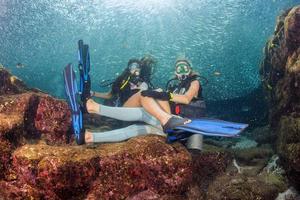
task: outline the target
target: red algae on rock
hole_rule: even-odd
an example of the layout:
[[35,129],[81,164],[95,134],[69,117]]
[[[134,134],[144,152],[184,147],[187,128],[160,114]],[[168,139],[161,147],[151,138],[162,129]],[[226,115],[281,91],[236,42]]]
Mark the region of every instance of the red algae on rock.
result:
[[[97,199],[101,198],[106,199],[123,199],[136,193],[149,189],[157,194],[180,194],[186,190],[191,180],[191,159],[188,153],[181,145],[177,144],[170,146],[165,143],[165,139],[157,136],[139,137],[131,139],[127,142],[105,147],[103,149],[99,149],[101,154],[103,155],[100,161],[100,171],[99,176],[93,185],[86,199]],[[110,150],[114,145],[117,150],[117,154],[108,153],[107,150]],[[106,151],[109,155],[104,155]]]
[[37,130],[42,136],[44,140],[51,144],[65,144],[69,142],[70,136],[71,116],[70,111],[66,102],[64,101],[55,99],[49,96],[44,96],[46,97],[41,97],[38,106],[34,121],[35,126]]
[[26,145],[16,150],[13,155],[13,165],[18,174],[18,181],[38,188],[43,191],[47,190],[56,195],[61,199],[66,199],[80,195],[83,199],[86,194],[86,199],[124,199],[131,195],[150,189],[159,195],[176,194],[180,194],[186,191],[191,179],[191,159],[188,152],[179,144],[169,145],[164,142],[165,138],[157,136],[144,136],[131,139],[125,143],[106,144],[91,149],[86,146],[51,146],[44,144],[30,145]]
[[2,177],[3,179],[5,174],[5,172],[10,166],[9,167],[10,161],[10,160],[12,152],[12,148],[9,142],[4,140],[0,140],[0,181]]
[[25,145],[14,152],[13,161],[14,166],[19,175],[19,180],[22,182],[27,183],[33,186],[36,186],[41,189],[51,191],[62,199],[69,198],[73,196],[79,195],[88,189],[90,184],[97,175],[99,169],[98,168],[99,158],[93,150],[75,146],[71,147],[59,147],[49,146],[45,144],[38,144],[36,145]]
[[38,200],[42,199],[53,200],[59,200],[59,199],[55,194],[48,191],[43,191],[27,184],[15,182],[15,181],[12,182],[0,181],[0,189],[1,187],[0,194],[0,199],[3,200]]

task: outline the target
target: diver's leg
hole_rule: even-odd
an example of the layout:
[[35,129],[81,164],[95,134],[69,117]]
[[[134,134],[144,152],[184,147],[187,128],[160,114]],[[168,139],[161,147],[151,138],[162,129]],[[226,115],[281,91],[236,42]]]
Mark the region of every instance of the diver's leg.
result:
[[157,102],[164,111],[170,114],[171,114],[171,110],[170,106],[169,101],[156,100]]
[[124,104],[123,107],[142,107],[141,102],[141,93],[139,92],[137,93],[136,93],[129,98]]
[[[123,107],[142,107],[141,98],[142,98],[141,93],[142,92],[139,92],[137,93],[132,96],[124,103]],[[156,100],[155,100],[162,109],[164,111],[168,113],[171,113],[170,106],[168,101]]]
[[[153,98],[141,96],[140,92],[138,92],[131,97],[125,102],[123,107],[138,107],[142,106],[145,110],[153,116],[160,121],[161,124],[166,124],[167,122],[171,117],[171,115],[163,110],[160,106]],[[97,113],[97,111],[102,110],[104,110],[100,108],[100,104],[92,104],[92,100],[88,100],[87,103],[87,109],[89,113]],[[121,120],[132,121],[138,121],[138,119],[131,120],[127,120],[122,118]],[[129,113],[122,113],[129,117]]]
[[152,126],[146,125],[132,125],[125,128],[102,132],[91,132],[87,131],[85,134],[85,142],[88,143],[109,142],[118,142],[126,140],[133,137],[142,135],[151,134],[155,134],[164,136],[165,134],[162,132],[163,131]]
[[[182,125],[190,122],[190,120],[176,117],[172,117],[172,115],[164,111],[160,106],[153,98],[140,96],[140,93],[137,93],[134,100],[135,102],[139,102],[142,106],[148,113],[156,118],[161,124],[165,128],[163,129],[168,130],[180,125]],[[87,109],[89,113],[95,113],[99,112],[103,114],[104,116],[111,117],[116,119],[128,121],[136,121],[141,120],[143,115],[138,115],[133,117],[138,117],[134,119],[131,118],[131,114],[124,112],[122,118],[121,118],[117,116],[121,116],[121,110],[113,116],[109,116],[110,110],[109,112],[105,112],[107,115],[104,115],[103,109],[103,108],[104,107],[100,108],[100,104],[95,103],[92,106],[93,102],[90,98],[87,103]],[[129,109],[132,113],[132,109],[137,109],[135,108],[126,108]],[[124,107],[121,109],[125,109]],[[90,106],[91,103],[91,108]]]
[[142,97],[141,95],[141,103],[144,109],[150,114],[156,118],[160,121],[163,127],[164,132],[167,132],[175,128],[175,127],[183,125],[191,122],[192,121],[186,118],[180,118],[182,117],[172,115],[164,111],[160,106],[153,98],[147,97]]
[[146,111],[150,114],[156,118],[160,121],[162,125],[166,124],[171,117],[172,116],[168,113],[166,113],[154,99],[149,97],[142,97],[141,95],[141,104]]
[[92,113],[123,121],[141,121],[156,127],[161,128],[160,123],[157,119],[148,113],[141,107],[132,108],[124,107],[115,107],[107,106],[100,104],[97,103],[91,99],[90,98],[87,102],[87,109],[89,113]]

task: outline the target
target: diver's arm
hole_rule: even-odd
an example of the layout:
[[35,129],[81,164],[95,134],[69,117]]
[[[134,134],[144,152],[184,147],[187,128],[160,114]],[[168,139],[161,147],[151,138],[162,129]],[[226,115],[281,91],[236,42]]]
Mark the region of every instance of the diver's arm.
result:
[[92,96],[104,99],[108,99],[112,98],[112,93],[111,92],[103,93],[97,92],[93,92],[93,95]]
[[187,92],[183,95],[175,94],[171,94],[171,98],[170,101],[177,103],[185,104],[189,104],[192,100],[194,97],[198,95],[199,87],[200,89],[200,84],[198,80],[193,80],[195,81],[192,81],[190,86]]

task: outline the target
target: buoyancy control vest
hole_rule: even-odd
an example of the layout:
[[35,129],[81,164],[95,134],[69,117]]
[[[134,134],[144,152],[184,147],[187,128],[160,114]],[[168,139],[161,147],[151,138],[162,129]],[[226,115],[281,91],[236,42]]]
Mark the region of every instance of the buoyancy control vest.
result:
[[123,80],[117,80],[119,81],[115,83],[117,84],[113,84],[112,91],[113,97],[114,95],[113,105],[116,106],[122,106],[129,98],[142,89],[142,90],[146,90],[148,88],[148,84],[147,83],[143,81],[143,79],[139,77],[134,75],[129,74],[122,79]]
[[[171,105],[171,109],[173,114],[179,115],[183,117],[192,118],[206,117],[206,105],[204,100],[203,99],[202,94],[202,90],[201,85],[200,85],[197,97],[194,97],[190,103],[191,104],[183,104],[172,102]],[[192,75],[178,84],[174,86],[169,88],[168,90],[173,93],[183,95],[187,92],[190,87],[192,82],[198,79],[198,75]]]

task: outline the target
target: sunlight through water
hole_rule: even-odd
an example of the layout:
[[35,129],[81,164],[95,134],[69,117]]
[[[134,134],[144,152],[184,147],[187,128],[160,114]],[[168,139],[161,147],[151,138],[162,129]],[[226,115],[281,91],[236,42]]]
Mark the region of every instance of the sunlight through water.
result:
[[[245,95],[260,85],[258,74],[259,65],[262,58],[262,49],[269,36],[273,33],[276,17],[284,10],[300,2],[300,0],[186,0],[121,0],[30,0],[26,1],[16,0],[0,0],[0,37],[1,47],[0,62],[16,75],[25,81],[29,86],[38,87],[56,96],[63,97],[64,93],[62,77],[62,69],[69,61],[76,65],[77,40],[82,39],[90,45],[92,86],[93,90],[106,91],[110,88],[100,88],[99,84],[101,80],[112,79],[124,69],[129,59],[133,57],[141,57],[146,54],[152,54],[158,61],[153,78],[154,84],[162,88],[173,75],[174,63],[178,56],[185,56],[192,61],[194,69],[209,80],[208,84],[203,86],[205,98],[214,100],[232,98]],[[22,68],[16,67],[16,63],[22,63]]]

